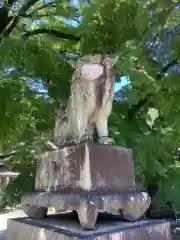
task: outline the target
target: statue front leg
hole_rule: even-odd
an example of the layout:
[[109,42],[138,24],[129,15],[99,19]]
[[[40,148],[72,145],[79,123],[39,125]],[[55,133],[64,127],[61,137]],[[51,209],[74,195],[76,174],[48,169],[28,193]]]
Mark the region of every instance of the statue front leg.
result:
[[99,143],[104,144],[113,144],[114,142],[114,140],[110,138],[108,138],[108,119],[107,117],[100,114],[96,117],[96,122],[95,122],[98,135],[99,140],[98,141]]

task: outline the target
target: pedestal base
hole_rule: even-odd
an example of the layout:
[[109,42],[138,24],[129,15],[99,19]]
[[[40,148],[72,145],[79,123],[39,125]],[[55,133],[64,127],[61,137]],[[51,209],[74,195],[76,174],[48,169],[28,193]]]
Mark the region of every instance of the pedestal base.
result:
[[147,193],[143,192],[130,191],[125,193],[121,192],[117,193],[108,191],[103,193],[104,192],[88,192],[84,191],[80,192],[76,192],[70,191],[69,193],[66,191],[58,193],[46,193],[48,192],[41,193],[37,193],[26,195],[22,200],[22,206],[25,213],[29,216],[33,218],[44,218],[47,214],[47,209],[50,207],[54,207],[56,210],[73,211],[73,210],[77,212],[81,226],[85,229],[94,229],[98,215],[98,214],[102,212],[120,215],[126,220],[135,221],[142,217],[146,211],[149,207],[151,200]]
[[152,221],[146,220],[133,223],[125,222],[115,219],[111,217],[110,219],[102,217],[102,219],[99,219],[95,230],[88,231],[84,231],[80,226],[77,220],[73,219],[72,220],[72,216],[61,216],[58,215],[54,216],[49,216],[42,220],[27,218],[11,219],[8,221],[8,225],[6,237],[6,240],[43,240],[47,239],[56,240],[85,239],[102,240],[171,240],[170,226],[168,222],[158,221]]

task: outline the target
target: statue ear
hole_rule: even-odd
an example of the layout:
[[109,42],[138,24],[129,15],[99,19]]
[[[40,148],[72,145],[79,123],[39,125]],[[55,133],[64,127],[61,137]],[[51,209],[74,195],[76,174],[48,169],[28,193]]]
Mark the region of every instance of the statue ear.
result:
[[117,56],[113,57],[106,57],[104,61],[105,61],[105,65],[106,63],[108,67],[110,70],[117,62],[119,57]]
[[103,66],[102,66],[99,64],[83,64],[81,68],[81,74],[85,79],[90,80],[94,80],[100,77],[103,73]]

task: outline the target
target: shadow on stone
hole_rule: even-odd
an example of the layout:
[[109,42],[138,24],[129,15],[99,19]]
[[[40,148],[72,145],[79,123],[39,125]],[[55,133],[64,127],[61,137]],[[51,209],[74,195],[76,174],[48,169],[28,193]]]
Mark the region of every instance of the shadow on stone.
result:
[[5,231],[4,230],[0,230],[0,240],[5,240]]
[[169,229],[170,226],[168,222],[151,220],[144,220],[133,222],[122,221],[119,216],[108,215],[100,214],[96,226],[94,230],[85,231],[81,226],[79,222],[76,214],[57,214],[55,215],[50,215],[43,219],[22,218],[16,219],[11,219],[8,221],[7,240],[22,240],[25,235],[27,240],[40,240],[49,239],[54,240],[58,239],[59,240],[75,238],[80,239],[102,239],[102,240],[115,238],[119,240],[146,240],[150,239],[157,240],[170,240],[171,238]]

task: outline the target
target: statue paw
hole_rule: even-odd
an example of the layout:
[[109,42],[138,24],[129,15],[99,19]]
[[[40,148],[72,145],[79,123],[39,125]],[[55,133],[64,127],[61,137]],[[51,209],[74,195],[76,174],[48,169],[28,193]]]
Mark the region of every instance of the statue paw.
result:
[[111,145],[115,143],[114,139],[108,138],[104,143],[104,144]]
[[46,145],[48,147],[52,149],[53,150],[57,150],[58,149],[57,145],[49,140],[47,140]]
[[93,137],[88,135],[83,135],[79,140],[78,144],[79,143],[92,142],[93,142]]
[[99,139],[99,143],[102,144],[111,145],[115,143],[115,141],[111,138],[105,137],[103,137]]

